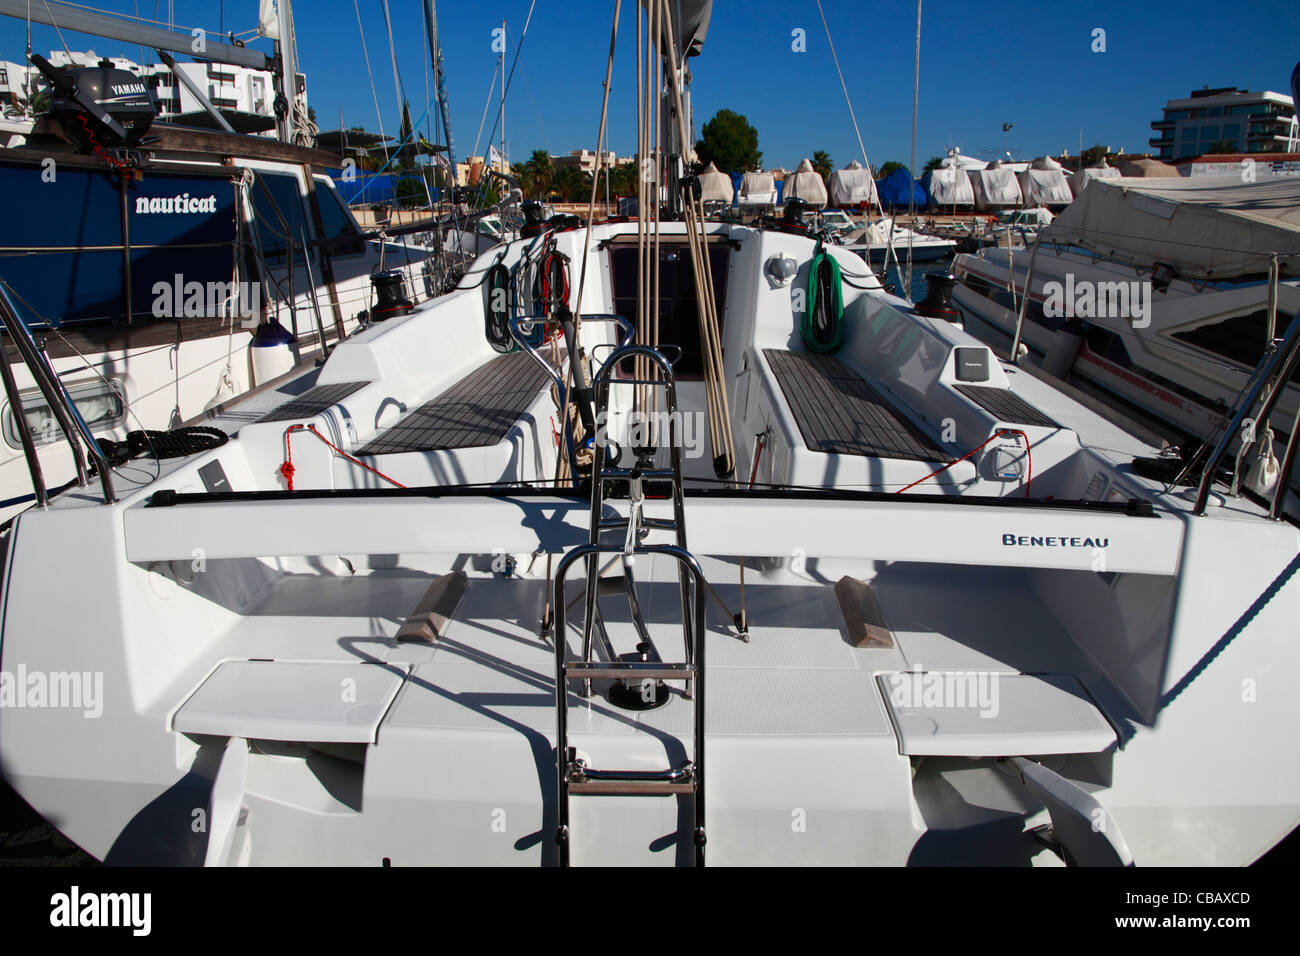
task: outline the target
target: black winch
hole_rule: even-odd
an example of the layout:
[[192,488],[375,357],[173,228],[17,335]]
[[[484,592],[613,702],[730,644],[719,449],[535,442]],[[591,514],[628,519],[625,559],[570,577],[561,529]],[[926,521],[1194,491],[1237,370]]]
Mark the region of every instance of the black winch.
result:
[[371,320],[377,322],[409,314],[414,309],[414,303],[406,297],[403,274],[400,270],[372,273],[372,285],[375,291],[377,300],[371,312]]
[[957,276],[946,271],[926,272],[927,294],[924,300],[916,305],[916,311],[921,315],[953,322],[961,322],[961,311],[951,303],[953,289],[959,280]]

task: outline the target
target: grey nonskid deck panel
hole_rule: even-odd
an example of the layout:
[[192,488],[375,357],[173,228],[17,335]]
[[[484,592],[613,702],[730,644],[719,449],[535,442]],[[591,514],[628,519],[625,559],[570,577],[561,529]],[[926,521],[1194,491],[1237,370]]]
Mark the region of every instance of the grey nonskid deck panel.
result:
[[918,429],[902,417],[850,367],[830,356],[773,349],[766,349],[764,354],[794,415],[804,441],[810,450],[828,453],[946,463],[951,458]]
[[280,422],[313,417],[345,399],[370,383],[362,381],[318,385],[280,406],[258,420],[260,422]]
[[515,352],[496,357],[463,378],[439,396],[421,406],[377,436],[356,454],[375,455],[489,446],[501,441],[550,380],[544,369],[525,352]]
[[1012,391],[1006,389],[982,386],[955,384],[954,388],[963,395],[976,403],[996,417],[999,421],[1014,424],[1058,428],[1059,424]]

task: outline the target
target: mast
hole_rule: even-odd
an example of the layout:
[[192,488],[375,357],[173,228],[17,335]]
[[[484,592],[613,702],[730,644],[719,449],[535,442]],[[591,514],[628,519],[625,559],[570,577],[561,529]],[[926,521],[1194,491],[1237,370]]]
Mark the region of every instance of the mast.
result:
[[277,24],[277,35],[275,45],[278,68],[276,76],[279,89],[276,103],[277,123],[277,135],[284,142],[292,143],[297,141],[299,123],[296,102],[298,96],[296,50],[294,41],[292,13],[290,0],[281,0],[276,4]]
[[434,0],[424,0],[428,41],[442,123],[446,138],[448,167],[453,185],[453,197],[457,177],[449,115],[449,105],[443,71],[443,64],[438,37],[436,18],[436,5]]
[[501,49],[499,59],[500,81],[500,159],[502,166],[501,173],[506,174],[509,169],[506,157],[505,118],[505,86],[506,82],[505,65],[506,33],[506,20],[502,19]]

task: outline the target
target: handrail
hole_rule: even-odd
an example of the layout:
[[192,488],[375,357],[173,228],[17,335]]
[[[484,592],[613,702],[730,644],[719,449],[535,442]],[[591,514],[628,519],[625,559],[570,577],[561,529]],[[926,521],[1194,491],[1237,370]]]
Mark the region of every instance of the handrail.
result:
[[43,509],[47,507],[48,495],[40,463],[26,418],[25,411],[7,356],[0,354],[0,376],[11,407],[14,420],[32,480],[37,506]]
[[[89,427],[44,353],[37,346],[26,323],[21,320],[5,286],[0,283],[0,318],[37,383],[66,437],[78,466],[79,482],[83,487],[88,481],[84,457],[78,439],[85,443],[86,449],[96,460],[106,505],[117,501],[108,461]],[[0,361],[8,362],[6,357],[0,356]],[[25,417],[20,423],[26,429]]]
[[[1257,371],[1255,381],[1248,394],[1243,397],[1231,422],[1220,437],[1200,477],[1193,513],[1202,516],[1206,509],[1214,475],[1232,440],[1239,432],[1247,416],[1264,390],[1274,379],[1279,370],[1277,385],[1265,400],[1257,419],[1262,421],[1266,420],[1283,391],[1300,355],[1300,313],[1296,313],[1279,348],[1266,355]],[[1279,489],[1285,489],[1285,480],[1279,476]]]

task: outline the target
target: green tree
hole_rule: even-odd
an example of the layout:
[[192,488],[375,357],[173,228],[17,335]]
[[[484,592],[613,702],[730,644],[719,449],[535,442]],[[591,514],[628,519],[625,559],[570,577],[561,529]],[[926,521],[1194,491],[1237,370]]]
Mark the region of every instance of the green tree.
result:
[[879,168],[875,174],[877,178],[882,178],[889,175],[896,170],[901,169],[906,169],[905,165],[897,161],[888,161]]
[[[413,129],[409,113],[409,103],[404,101],[402,107],[402,115],[399,136],[399,143],[404,151],[412,149],[414,145]],[[413,165],[408,152],[398,160],[399,169],[412,169]]]
[[575,166],[563,166],[555,169],[551,188],[563,201],[572,202],[584,202],[589,201],[592,180],[590,175]]
[[756,129],[750,125],[746,117],[727,109],[721,109],[703,126],[701,139],[696,143],[696,152],[702,164],[715,163],[720,170],[727,172],[744,172],[761,168],[762,154],[758,148],[758,134]]
[[1081,154],[1080,159],[1081,167],[1093,166],[1097,164],[1107,157],[1110,152],[1109,147],[1101,144],[1097,144],[1084,150]]
[[945,157],[941,156],[932,156],[926,163],[924,167],[925,172],[941,168],[943,165]]
[[521,191],[526,198],[532,196],[533,192],[533,180],[532,173],[526,164],[518,162],[511,165],[511,174],[517,181]]
[[528,174],[530,189],[525,192],[526,197],[530,192],[533,198],[542,198],[549,193],[554,181],[554,168],[549,154],[544,150],[534,150],[524,167]]
[[833,162],[829,153],[822,150],[814,151],[811,161],[813,168],[824,179],[828,178],[833,170]]

